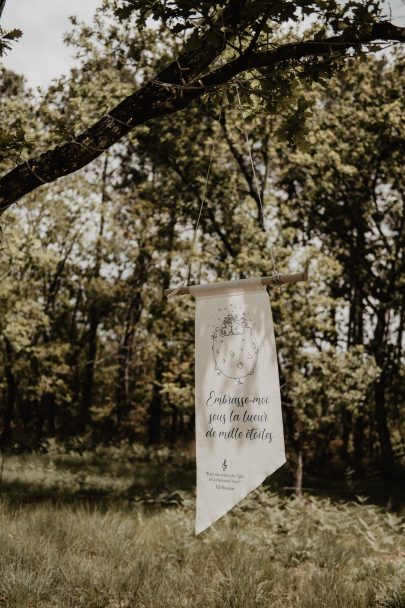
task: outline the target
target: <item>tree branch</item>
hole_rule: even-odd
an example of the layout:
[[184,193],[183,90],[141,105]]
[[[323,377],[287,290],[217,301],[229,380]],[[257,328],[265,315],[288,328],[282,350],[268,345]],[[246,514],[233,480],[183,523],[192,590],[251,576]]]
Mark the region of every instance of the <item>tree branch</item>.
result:
[[[225,44],[222,36],[213,28],[209,36],[201,37],[195,49],[187,51],[139,90],[122,101],[109,113],[83,132],[73,141],[67,142],[19,165],[0,179],[0,215],[11,205],[26,194],[47,183],[74,172],[87,165],[136,127],[154,118],[179,111],[213,87],[222,85],[244,71],[262,67],[276,68],[279,64],[300,59],[331,54],[337,50],[342,53],[355,46],[379,40],[405,42],[405,28],[398,27],[388,22],[375,23],[369,32],[361,33],[346,30],[343,34],[319,41],[315,40],[286,44],[268,52],[246,53],[200,78],[200,74],[221,54]],[[225,10],[220,21],[232,26],[238,23],[238,0],[233,0]],[[176,86],[181,75],[186,84],[180,88]]]
[[229,148],[244,178],[248,188],[248,192],[255,202],[257,209],[257,218],[260,226],[264,231],[264,219],[262,211],[262,207],[260,197],[255,186],[254,176],[249,166],[246,162],[242,153],[239,152],[231,137],[227,128],[226,114],[224,111],[221,123],[222,129]]
[[0,19],[1,17],[5,6],[6,0],[0,0]]

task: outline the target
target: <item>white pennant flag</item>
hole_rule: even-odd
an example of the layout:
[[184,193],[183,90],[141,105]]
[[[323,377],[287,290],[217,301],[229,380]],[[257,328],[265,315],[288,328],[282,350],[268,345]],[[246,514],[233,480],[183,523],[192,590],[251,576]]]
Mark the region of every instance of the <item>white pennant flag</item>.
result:
[[197,486],[196,534],[200,533],[221,517],[286,462],[276,350],[270,301],[266,289],[258,278],[207,285],[190,286],[190,290],[196,300],[195,342],[196,352],[196,389],[195,393],[196,425]]

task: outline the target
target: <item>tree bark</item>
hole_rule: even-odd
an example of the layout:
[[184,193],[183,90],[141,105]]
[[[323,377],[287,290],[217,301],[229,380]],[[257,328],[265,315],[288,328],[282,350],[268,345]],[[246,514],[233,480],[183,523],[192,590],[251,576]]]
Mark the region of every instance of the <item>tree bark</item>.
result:
[[149,443],[154,444],[159,443],[161,439],[161,432],[162,412],[163,406],[161,392],[161,388],[163,373],[163,357],[158,356],[155,367],[155,377],[152,397],[149,408]]
[[[223,85],[242,72],[262,67],[275,68],[288,62],[319,56],[344,55],[348,49],[378,40],[405,42],[405,29],[386,22],[375,23],[367,32],[357,32],[347,28],[341,35],[321,40],[304,41],[282,45],[274,50],[266,52],[253,52],[249,49],[235,59],[205,75],[200,76],[222,52],[226,44],[221,28],[225,27],[240,26],[238,12],[239,2],[230,3],[223,13],[220,23],[197,41],[196,48],[185,52],[140,89],[119,103],[116,107],[94,124],[72,140],[29,160],[19,165],[0,179],[0,214],[26,194],[47,183],[74,172],[87,165],[134,128],[154,118],[176,112],[184,108],[211,88]],[[179,87],[178,82],[183,82],[185,86]]]
[[393,453],[391,439],[388,427],[386,408],[386,397],[385,393],[386,389],[385,374],[384,369],[375,385],[375,410],[377,430],[380,447],[380,463],[381,473],[385,476],[390,476],[393,468]]
[[1,19],[2,15],[6,2],[6,0],[0,0],[0,17]]
[[119,425],[125,420],[130,408],[130,371],[132,360],[133,346],[135,330],[141,316],[144,304],[142,294],[142,288],[147,279],[152,259],[151,255],[146,246],[141,243],[138,257],[133,272],[133,277],[129,284],[131,291],[131,295],[126,313],[125,323],[123,335],[118,348],[118,363],[115,416],[117,425]]
[[354,464],[356,472],[361,475],[364,471],[364,447],[365,423],[364,414],[357,416],[355,423],[354,432]]
[[119,347],[118,358],[118,371],[116,401],[116,421],[118,425],[124,420],[129,410],[130,398],[130,369],[132,357],[133,344],[135,329],[141,315],[143,306],[141,291],[140,285],[132,298],[128,308],[123,338]]
[[4,349],[5,363],[5,376],[7,385],[6,392],[5,408],[3,418],[3,426],[0,441],[0,446],[1,450],[8,446],[11,440],[11,429],[15,408],[17,389],[17,382],[12,367],[12,356],[13,356],[11,344],[7,338],[3,338],[5,347]]
[[[85,365],[81,404],[78,423],[78,429],[81,433],[85,431],[90,421],[90,415],[94,389],[94,376],[95,364],[98,348],[98,329],[101,319],[100,305],[93,297],[93,300],[90,306],[89,313],[89,329],[87,343],[87,357]],[[98,279],[100,275],[102,256],[102,240],[104,233],[104,223],[105,205],[108,199],[107,192],[107,180],[108,156],[106,155],[103,166],[101,188],[100,215],[100,221],[98,235],[95,250],[95,258],[92,279]]]
[[376,425],[380,449],[380,466],[381,472],[384,476],[388,476],[392,473],[393,465],[393,453],[391,439],[388,427],[386,404],[386,365],[385,342],[384,338],[386,327],[386,316],[384,308],[378,310],[377,319],[377,325],[374,338],[374,350],[376,362],[381,369],[381,373],[374,386],[375,412]]
[[[163,401],[161,391],[165,366],[165,358],[163,354],[158,354],[155,363],[155,368],[152,398],[149,408],[149,418],[148,429],[149,441],[151,444],[160,442],[163,405]],[[163,315],[167,302],[164,292],[170,285],[172,262],[172,255],[175,236],[176,214],[176,209],[173,205],[171,212],[170,222],[167,228],[167,249],[168,253],[163,274],[161,298],[159,303],[157,304],[154,316],[159,317]],[[159,335],[158,338],[166,343],[166,336]]]
[[302,492],[303,470],[303,463],[302,450],[299,450],[297,455],[297,459],[295,477],[295,496],[299,498],[302,497]]
[[78,423],[78,428],[79,432],[84,432],[90,422],[91,416],[91,407],[93,399],[95,361],[97,354],[97,334],[100,318],[96,306],[92,306],[90,313],[90,322],[88,336],[87,340],[88,346],[84,372],[82,395]]

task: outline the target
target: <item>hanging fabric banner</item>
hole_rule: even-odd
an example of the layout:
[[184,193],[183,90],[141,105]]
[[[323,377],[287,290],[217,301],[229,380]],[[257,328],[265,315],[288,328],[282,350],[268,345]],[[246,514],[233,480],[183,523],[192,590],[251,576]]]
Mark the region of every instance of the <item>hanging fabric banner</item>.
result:
[[266,289],[259,278],[203,285],[191,286],[190,291],[196,299],[195,342],[196,355],[195,388],[197,480],[196,535],[203,531],[226,513],[286,461],[285,454],[277,358],[270,301]]

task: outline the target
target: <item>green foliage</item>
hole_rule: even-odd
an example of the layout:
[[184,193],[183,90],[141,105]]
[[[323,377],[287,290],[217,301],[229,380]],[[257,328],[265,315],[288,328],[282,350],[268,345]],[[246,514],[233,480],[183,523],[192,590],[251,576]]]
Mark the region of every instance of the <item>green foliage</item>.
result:
[[21,38],[23,34],[21,30],[17,28],[10,30],[6,31],[2,28],[0,28],[0,57],[4,55],[7,51],[11,50],[13,42]]
[[323,442],[325,442],[325,449],[330,442],[339,436],[341,417],[347,412],[351,412],[353,424],[357,416],[364,416],[369,389],[379,376],[379,371],[374,360],[365,353],[363,347],[353,347],[344,352],[337,352],[332,349],[314,353],[303,353],[303,359],[291,373],[288,378],[292,403],[299,420],[297,431],[301,438],[307,445],[313,442],[312,450],[320,449]]
[[[164,299],[164,288],[184,282],[189,261],[191,283],[269,274],[273,271],[269,244],[274,244],[278,271],[287,272],[308,267],[311,280],[272,296],[279,358],[289,462],[303,452],[306,470],[362,473],[384,462],[400,464],[402,446],[403,342],[403,210],[400,195],[404,187],[401,167],[403,58],[399,52],[390,61],[353,59],[346,67],[334,57],[326,57],[312,66],[285,64],[278,72],[260,71],[238,82],[241,106],[234,85],[223,95],[218,91],[174,116],[166,116],[142,126],[87,170],[41,189],[5,217],[1,258],[0,323],[0,406],[2,447],[9,449],[34,447],[53,437],[65,442],[84,436],[99,444],[124,438],[166,443],[189,440],[194,434],[193,394],[194,376],[193,302],[186,298]],[[79,60],[71,74],[54,83],[38,103],[9,72],[1,112],[5,123],[24,132],[25,144],[6,153],[2,165],[9,166],[32,142],[35,123],[43,128],[35,148],[44,149],[74,133],[147,79],[179,49],[179,39],[164,25],[140,30],[135,14],[121,26],[114,19],[112,5],[104,6],[90,27],[76,23],[68,39]],[[213,160],[207,186],[207,198],[193,252],[193,238],[211,152]],[[333,2],[316,3],[329,24],[336,9],[358,16],[353,5],[337,9]],[[246,143],[247,134],[266,212],[263,217]],[[271,21],[275,41],[291,40],[293,36]],[[268,33],[265,29],[257,41],[264,49]],[[169,10],[171,5],[156,5],[156,10]]]
[[25,90],[24,82],[24,78],[0,66],[0,92],[2,99],[0,111],[0,166],[2,169],[10,167],[19,159],[22,151],[29,154],[32,144],[31,136],[32,138],[35,128],[38,126],[36,121],[31,114],[32,104],[29,92]]
[[[264,13],[269,21],[273,20],[279,22],[297,21],[311,15],[316,15],[332,25],[336,32],[347,27],[352,27],[355,23],[358,28],[366,28],[382,13],[381,2],[373,0],[362,1],[354,0],[341,4],[333,0],[308,0],[291,3],[283,0],[279,0],[270,4],[264,0],[251,0],[241,3],[235,3],[229,2],[220,4],[203,0],[179,0],[175,2],[164,2],[160,0],[150,0],[146,2],[139,0],[121,0],[115,3],[114,10],[116,15],[122,20],[127,20],[134,12],[140,25],[144,28],[148,18],[171,24],[173,33],[196,27],[196,20],[199,25],[212,25],[221,14],[231,9],[238,12],[240,23],[250,23],[254,32],[258,27],[258,22]],[[224,31],[229,31],[224,26]]]
[[[193,538],[194,456],[180,447],[192,442],[194,434],[194,303],[188,298],[165,299],[164,288],[184,282],[189,262],[191,283],[269,274],[273,271],[270,245],[274,243],[277,269],[285,272],[308,268],[311,281],[271,295],[275,323],[289,466],[280,473],[291,481],[296,456],[304,458],[304,477],[325,475],[329,490],[346,474],[353,492],[360,482],[352,476],[399,469],[405,438],[402,434],[405,379],[403,362],[404,296],[403,54],[395,52],[386,60],[368,58],[359,44],[348,64],[334,51],[314,62],[287,62],[276,71],[253,71],[231,85],[224,96],[217,90],[180,113],[147,123],[85,170],[39,190],[4,217],[0,255],[0,474],[4,500],[0,510],[0,604],[11,608],[168,606],[310,608],[398,608],[404,606],[403,523],[396,515],[366,504],[332,502],[306,495],[302,500],[285,499],[264,490],[254,493],[201,537]],[[301,36],[319,38],[350,29],[362,34],[381,12],[378,3],[325,0],[294,2],[254,0],[240,4],[238,27],[219,26],[228,6],[189,0],[174,2],[105,1],[90,27],[74,22],[67,39],[79,61],[72,73],[53,83],[41,100],[33,99],[20,77],[2,69],[1,165],[6,171],[25,156],[70,138],[155,74],[184,45],[191,52],[201,32],[226,39],[224,61],[246,50],[253,39],[258,51]],[[194,246],[194,230],[212,152],[206,202]],[[264,206],[264,218],[245,140],[252,141],[252,154]],[[302,35],[302,22],[309,16],[312,24]],[[298,22],[298,31],[285,28]]]

